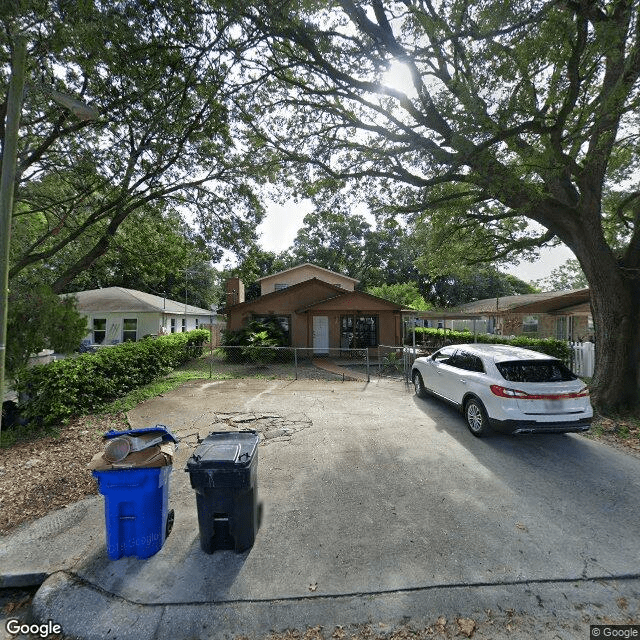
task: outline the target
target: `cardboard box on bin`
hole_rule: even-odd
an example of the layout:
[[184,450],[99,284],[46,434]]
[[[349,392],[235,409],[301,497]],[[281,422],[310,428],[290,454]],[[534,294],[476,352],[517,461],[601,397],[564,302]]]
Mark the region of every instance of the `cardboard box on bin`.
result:
[[[136,433],[137,442],[147,442],[151,445],[136,451],[131,451],[123,460],[113,461],[109,460],[104,451],[95,454],[87,466],[90,470],[99,471],[140,468],[155,468],[172,465],[176,447],[175,441],[165,440],[160,443],[156,444],[159,434],[163,434],[163,430],[153,431],[151,427],[148,433]],[[105,443],[119,435],[111,432],[105,436]],[[121,432],[127,434],[132,432]],[[167,436],[173,438],[171,434]]]

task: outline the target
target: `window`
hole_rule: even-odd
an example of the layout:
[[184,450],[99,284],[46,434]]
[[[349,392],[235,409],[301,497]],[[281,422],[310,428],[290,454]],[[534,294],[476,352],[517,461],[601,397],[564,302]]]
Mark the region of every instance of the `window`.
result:
[[93,344],[103,344],[105,340],[106,336],[106,319],[99,319],[93,318]]
[[567,323],[567,319],[565,315],[560,317],[556,318],[556,328],[555,335],[556,339],[561,340],[568,340]]
[[554,382],[575,380],[577,378],[562,362],[554,360],[537,360],[535,361],[521,361],[496,363],[497,368],[505,380],[513,382]]
[[187,322],[186,318],[182,318],[181,323],[181,330],[182,332],[186,332],[187,330]]
[[453,357],[456,351],[456,347],[449,346],[451,347],[445,347],[439,350],[431,356],[433,360],[441,364],[452,364]]
[[170,321],[170,331],[171,333],[175,333],[176,331],[176,320],[175,318],[171,318]]
[[523,316],[523,333],[537,333],[538,329],[538,316],[536,315]]
[[289,285],[285,283],[278,283],[280,284],[275,284],[274,289],[275,291],[279,291],[285,289],[289,287]]
[[282,346],[287,346],[291,344],[290,337],[290,316],[260,315],[254,315],[252,319],[265,325],[270,325],[275,326],[276,333],[279,329],[283,335],[282,342]]
[[355,348],[374,347],[378,345],[378,316],[341,316],[341,344],[348,345],[348,348]]
[[480,358],[464,351],[458,351],[451,359],[449,363],[452,366],[468,371],[484,373],[484,368]]
[[126,319],[126,317],[123,321],[123,342],[132,341],[136,342],[137,338],[137,319]]
[[195,320],[195,328],[198,329],[199,327],[199,320],[197,317]]

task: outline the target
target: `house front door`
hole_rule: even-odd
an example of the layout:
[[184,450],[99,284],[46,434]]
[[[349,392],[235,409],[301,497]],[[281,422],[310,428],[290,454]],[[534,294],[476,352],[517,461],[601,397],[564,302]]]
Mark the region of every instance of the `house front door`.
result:
[[329,321],[327,316],[313,316],[313,345],[314,353],[325,354],[329,352]]

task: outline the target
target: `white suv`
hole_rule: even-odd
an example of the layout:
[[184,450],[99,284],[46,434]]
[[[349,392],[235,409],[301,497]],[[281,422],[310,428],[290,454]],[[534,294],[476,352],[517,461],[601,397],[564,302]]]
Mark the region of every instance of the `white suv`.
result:
[[429,392],[459,407],[463,412],[470,431],[478,437],[486,434],[490,427],[498,431],[515,434],[539,432],[544,433],[556,433],[588,431],[593,415],[588,388],[557,358],[526,349],[504,345],[482,344],[461,344],[444,347],[428,357],[417,358],[413,365],[412,379],[417,396],[424,397]]

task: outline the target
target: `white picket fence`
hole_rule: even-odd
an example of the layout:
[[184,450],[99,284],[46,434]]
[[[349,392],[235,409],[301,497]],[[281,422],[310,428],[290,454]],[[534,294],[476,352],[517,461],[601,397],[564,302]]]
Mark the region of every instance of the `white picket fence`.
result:
[[572,369],[574,373],[580,377],[592,377],[594,372],[595,360],[595,345],[591,342],[570,342],[572,353]]

